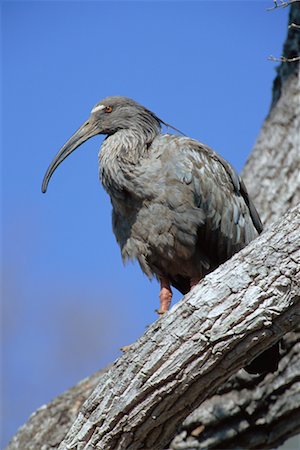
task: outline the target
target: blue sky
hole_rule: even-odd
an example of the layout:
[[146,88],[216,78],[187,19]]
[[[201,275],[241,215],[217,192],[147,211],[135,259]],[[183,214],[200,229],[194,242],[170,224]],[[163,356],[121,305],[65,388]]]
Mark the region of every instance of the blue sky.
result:
[[2,108],[3,118],[2,173],[3,213],[2,226],[3,246],[2,301],[3,381],[2,385],[3,419],[3,444],[7,441],[34,410],[77,382],[116,358],[120,347],[136,340],[156,317],[154,311],[158,304],[158,284],[147,280],[136,264],[123,265],[111,228],[111,210],[109,198],[99,183],[97,155],[103,137],[98,136],[90,140],[67,159],[55,172],[46,195],[41,194],[41,183],[46,168],[58,150],[87,117],[93,105],[107,95],[125,95],[133,98],[154,111],[165,121],[214,148],[240,170],[245,162],[268,110],[271,98],[271,84],[275,74],[274,63],[267,61],[268,54],[280,55],[286,31],[288,9],[265,12],[271,1],[237,1],[75,2],[2,2]]

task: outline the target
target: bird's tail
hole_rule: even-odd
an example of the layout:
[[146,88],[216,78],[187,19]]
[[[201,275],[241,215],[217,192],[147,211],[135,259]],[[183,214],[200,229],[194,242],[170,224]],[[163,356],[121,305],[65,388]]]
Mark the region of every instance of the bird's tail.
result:
[[278,368],[278,364],[280,359],[279,346],[280,342],[278,342],[266,350],[253,360],[250,364],[245,367],[245,369],[248,373],[253,374],[274,373]]

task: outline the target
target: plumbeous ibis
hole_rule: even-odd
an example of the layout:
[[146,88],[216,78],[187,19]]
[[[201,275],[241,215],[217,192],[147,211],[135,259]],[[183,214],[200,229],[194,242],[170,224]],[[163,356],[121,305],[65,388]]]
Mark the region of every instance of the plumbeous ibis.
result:
[[[123,260],[136,259],[144,273],[150,278],[154,276],[160,281],[160,315],[168,310],[172,297],[171,284],[184,295],[205,276],[253,240],[262,230],[262,223],[243,182],[231,165],[212,149],[196,140],[183,136],[161,133],[161,125],[168,125],[151,111],[129,98],[118,96],[104,98],[92,109],[90,117],[63,146],[50,165],[43,180],[42,191],[46,192],[48,183],[54,171],[63,160],[85,141],[98,134],[106,135],[99,154],[99,165],[100,179],[111,200],[113,230],[121,250]],[[258,356],[246,369],[251,373],[259,373],[277,370],[279,355],[279,343]]]

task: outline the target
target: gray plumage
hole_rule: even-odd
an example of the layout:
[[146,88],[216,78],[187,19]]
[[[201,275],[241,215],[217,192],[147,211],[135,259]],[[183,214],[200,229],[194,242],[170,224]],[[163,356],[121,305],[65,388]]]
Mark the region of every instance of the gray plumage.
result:
[[[134,131],[118,132],[106,140],[99,155],[100,177],[105,188],[110,195],[113,207],[113,229],[122,252],[123,259],[137,259],[142,269],[146,275],[166,276],[183,292],[189,291],[181,283],[188,284],[188,279],[203,275],[214,269],[257,236],[256,226],[260,232],[261,227],[256,210],[252,216],[246,202],[246,191],[242,189],[239,179],[229,164],[222,162],[214,152],[207,147],[191,139],[172,135],[157,135],[149,146],[147,142],[135,142]],[[139,149],[143,148],[143,154],[130,154],[131,145]]]
[[52,162],[44,178],[42,190],[46,191],[49,180],[56,167],[76,148],[89,138],[97,134],[107,134],[99,152],[99,168],[100,178],[111,199],[113,209],[112,216],[114,234],[120,246],[123,260],[132,259],[138,261],[144,273],[151,278],[153,275],[166,285],[171,284],[184,293],[188,292],[192,285],[192,280],[200,279],[245,246],[262,231],[261,221],[241,179],[229,163],[207,146],[195,140],[182,136],[161,133],[161,125],[166,124],[153,113],[134,101],[125,97],[107,97],[95,106],[88,121],[71,137]]

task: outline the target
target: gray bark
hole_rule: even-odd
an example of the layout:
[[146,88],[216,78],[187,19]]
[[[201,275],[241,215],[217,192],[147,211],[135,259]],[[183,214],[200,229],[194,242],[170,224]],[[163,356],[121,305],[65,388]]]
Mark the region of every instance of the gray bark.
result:
[[165,316],[153,324],[149,329],[126,354],[119,359],[103,377],[93,393],[84,404],[74,424],[59,449],[103,448],[107,450],[128,449],[164,449],[175,434],[177,427],[188,414],[210,396],[232,375],[300,322],[300,208],[296,207],[238,254],[206,278]]
[[[300,209],[296,207],[243,250],[205,279],[164,317],[155,322],[140,340],[106,372],[102,375],[96,388],[80,409],[76,420],[66,438],[58,448],[62,449],[145,449],[163,449],[175,434],[177,427],[188,413],[207,399],[234,373],[300,322],[300,244],[299,240]],[[15,438],[9,448],[54,448],[62,437],[58,428],[46,442],[39,436],[37,428],[31,424],[32,436],[27,444],[20,435]],[[72,406],[77,411],[82,399],[70,391],[69,397],[49,407],[44,425],[48,422],[48,432],[51,427],[51,408],[54,412],[54,423],[63,418],[69,421],[63,414]],[[43,409],[36,414],[43,415]]]
[[299,73],[293,73],[281,89],[281,97],[272,109],[265,121],[251,155],[246,164],[242,174],[244,180],[249,192],[254,200],[263,222],[268,225],[299,202],[300,196],[300,88]]
[[[264,377],[251,377],[242,372],[225,382],[228,378],[295,325],[299,319],[299,233],[299,212],[295,209],[282,220],[268,229],[261,237],[208,277],[167,315],[153,325],[129,353],[116,362],[114,366],[96,374],[79,384],[36,412],[14,437],[7,449],[28,450],[57,448],[75,420],[74,424],[60,449],[101,448],[160,449],[169,444],[182,420],[189,412],[194,411],[186,420],[171,445],[171,449],[230,448],[272,448],[299,430],[300,399],[298,394],[300,377],[299,360],[299,331],[285,337],[286,345],[278,372]],[[299,176],[299,87],[295,69],[289,76],[281,79],[280,93],[264,125],[252,155],[246,165],[243,176],[266,225],[270,223],[300,201]]]
[[261,448],[266,449],[276,448],[289,437],[300,433],[300,328],[295,332],[289,333],[284,337],[282,355],[278,372],[262,377],[253,378],[244,371],[239,372],[220,388],[218,392],[206,401],[185,420],[178,435],[174,438],[170,447],[173,450],[206,450],[219,448],[234,449],[242,448],[253,449]]

